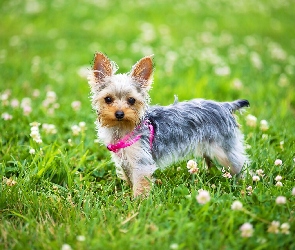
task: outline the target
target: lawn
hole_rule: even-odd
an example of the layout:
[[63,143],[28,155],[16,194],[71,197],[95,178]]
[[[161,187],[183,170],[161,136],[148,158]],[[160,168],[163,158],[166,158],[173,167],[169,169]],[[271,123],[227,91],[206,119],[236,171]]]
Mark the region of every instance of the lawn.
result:
[[[295,2],[291,0],[236,1],[232,0],[189,0],[181,1],[161,0],[122,1],[92,0],[69,1],[61,0],[1,0],[0,5],[0,185],[0,249],[215,249],[295,249],[295,50],[294,15]],[[163,171],[157,170],[155,174],[156,181],[149,197],[145,199],[133,199],[130,187],[116,177],[115,168],[105,147],[98,142],[94,124],[97,115],[91,108],[87,75],[96,51],[105,53],[120,66],[119,73],[130,71],[132,65],[144,56],[154,54],[155,71],[153,88],[150,92],[152,104],[166,105],[172,103],[176,94],[180,100],[200,98],[228,101],[240,98],[248,99],[251,105],[244,113],[236,115],[244,135],[251,162],[242,179],[229,176],[226,169],[217,168],[209,172],[201,158],[193,159],[198,165],[199,172],[191,174],[185,162],[180,162]]]

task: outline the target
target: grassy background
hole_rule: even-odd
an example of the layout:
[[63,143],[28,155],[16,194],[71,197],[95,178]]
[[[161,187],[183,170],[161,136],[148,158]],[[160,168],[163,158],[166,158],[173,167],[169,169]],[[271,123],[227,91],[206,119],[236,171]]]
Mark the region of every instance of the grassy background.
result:
[[[295,197],[290,194],[294,185],[295,159],[295,69],[294,0],[235,1],[231,0],[185,1],[96,1],[92,0],[74,1],[2,0],[0,4],[1,25],[0,30],[0,116],[0,178],[0,249],[64,249],[68,246],[74,249],[294,249],[295,222]],[[252,105],[247,112],[257,117],[257,127],[251,127],[246,124],[246,114],[239,116],[252,161],[250,170],[263,169],[265,176],[255,184],[249,174],[241,181],[223,178],[221,172],[208,173],[204,170],[202,160],[196,158],[202,171],[196,175],[190,175],[187,171],[185,161],[155,175],[161,184],[155,185],[149,199],[131,200],[131,189],[117,178],[107,150],[96,142],[94,123],[95,115],[90,106],[89,89],[85,75],[85,69],[89,68],[95,51],[103,51],[120,66],[119,73],[129,71],[132,65],[145,55],[154,54],[156,68],[154,86],[151,92],[152,103],[165,105],[173,102],[175,93],[182,100],[198,97],[223,101],[246,97]],[[40,127],[40,132],[43,142],[38,145],[30,136],[30,123],[55,124],[58,133],[48,134]],[[266,232],[271,221],[288,222],[290,226],[290,234]],[[21,103],[24,98],[30,98],[32,111],[29,115],[25,115],[21,107],[12,108],[11,103],[15,99]],[[195,198],[199,189],[209,190],[212,200],[205,205],[199,205]],[[48,91],[55,91],[57,98],[52,105],[60,105],[53,112],[43,105]],[[253,237],[241,238],[240,225],[249,221],[254,227]],[[73,135],[71,127],[83,121],[88,128],[77,136]],[[231,205],[234,200],[239,200],[244,204],[245,211],[231,211]],[[287,204],[277,206],[274,199],[281,195],[286,196]],[[259,122],[264,119],[269,123],[269,129],[263,132],[259,127]],[[74,101],[81,101],[81,109],[75,112],[70,105]],[[283,186],[277,188],[275,178],[281,174]],[[278,158],[283,161],[282,166],[275,166],[274,161]],[[252,186],[254,190],[251,196],[247,194],[247,186]],[[5,120],[3,114],[11,114],[12,120]],[[35,154],[28,153],[33,147]]]

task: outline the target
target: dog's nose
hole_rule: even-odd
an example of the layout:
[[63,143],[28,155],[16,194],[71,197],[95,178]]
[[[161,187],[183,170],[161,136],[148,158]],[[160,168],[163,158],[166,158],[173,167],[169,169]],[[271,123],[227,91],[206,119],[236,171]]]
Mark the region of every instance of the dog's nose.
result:
[[115,113],[115,117],[120,120],[124,118],[124,112],[119,110],[120,111],[116,111]]

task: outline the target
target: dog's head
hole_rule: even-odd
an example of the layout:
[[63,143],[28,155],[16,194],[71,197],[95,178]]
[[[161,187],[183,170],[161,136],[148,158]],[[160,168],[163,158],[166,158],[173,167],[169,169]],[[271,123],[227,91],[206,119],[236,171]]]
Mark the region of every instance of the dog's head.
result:
[[151,86],[153,78],[153,62],[151,56],[144,57],[134,65],[129,73],[123,74],[115,74],[118,66],[105,55],[99,52],[95,54],[93,66],[89,79],[89,83],[91,87],[93,108],[97,111],[98,116],[98,120],[101,126],[106,127],[117,127],[129,129],[133,129],[140,121],[144,114],[149,102],[149,98],[148,91]]

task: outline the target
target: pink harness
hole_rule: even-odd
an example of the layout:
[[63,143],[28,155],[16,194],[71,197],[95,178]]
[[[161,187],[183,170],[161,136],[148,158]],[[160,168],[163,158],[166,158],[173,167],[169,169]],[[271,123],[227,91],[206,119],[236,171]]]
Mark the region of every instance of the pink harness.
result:
[[[134,134],[134,132],[141,126],[138,126],[135,130],[125,136],[115,144],[111,144],[107,145],[108,150],[113,151],[111,152],[117,153],[119,150],[130,146],[137,142],[141,137],[141,135],[138,135],[133,138],[134,139],[130,139]],[[149,141],[150,143],[150,148],[152,148],[152,144],[154,137],[154,128],[152,124],[147,120],[142,124],[149,126],[148,127],[150,131]]]

